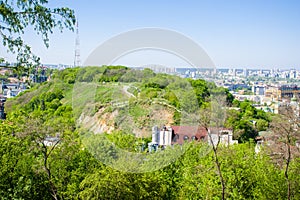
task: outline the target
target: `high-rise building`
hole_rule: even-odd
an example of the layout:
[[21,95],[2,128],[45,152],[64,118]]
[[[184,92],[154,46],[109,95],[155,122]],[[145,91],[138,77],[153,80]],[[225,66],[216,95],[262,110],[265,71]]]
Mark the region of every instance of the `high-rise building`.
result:
[[249,72],[247,68],[244,68],[244,76],[247,77]]

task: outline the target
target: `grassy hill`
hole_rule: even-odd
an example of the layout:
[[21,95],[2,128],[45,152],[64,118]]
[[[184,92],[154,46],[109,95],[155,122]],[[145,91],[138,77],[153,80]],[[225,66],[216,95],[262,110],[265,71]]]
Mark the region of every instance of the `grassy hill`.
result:
[[[209,115],[201,116],[201,110],[206,110],[217,118],[222,116],[223,120],[222,125],[233,129],[235,138],[240,140],[240,142],[245,141],[256,136],[258,131],[265,130],[268,126],[269,118],[263,111],[257,110],[251,105],[251,102],[241,102],[233,101],[233,96],[229,93],[227,89],[216,87],[214,83],[208,82],[201,80],[184,79],[174,75],[160,74],[156,74],[149,69],[139,70],[132,69],[122,66],[105,66],[97,67],[72,68],[61,71],[56,71],[50,82],[39,84],[22,94],[18,97],[7,101],[6,106],[6,110],[8,117],[17,111],[23,110],[24,113],[39,112],[45,113],[43,110],[46,104],[58,109],[60,105],[68,108],[76,127],[82,127],[97,133],[110,132],[117,130],[140,137],[146,137],[150,136],[152,126],[156,125],[160,126],[165,125],[199,125],[204,118]],[[225,107],[234,105],[240,107],[240,111],[234,110],[229,110],[223,115],[218,114],[212,102],[215,101]],[[57,110],[53,109],[47,112],[47,116],[51,118]],[[255,127],[251,121],[259,121],[260,127]],[[209,125],[214,126],[213,122]]]
[[[120,66],[104,66],[68,69],[56,72],[50,82],[39,84],[15,98],[8,100],[6,104],[7,120],[0,121],[0,195],[5,199],[51,199],[55,195],[62,199],[216,199],[220,199],[222,195],[221,185],[216,163],[216,156],[207,143],[195,141],[183,144],[183,146],[175,145],[162,151],[147,153],[151,125],[172,124],[195,124],[210,118],[216,124],[214,119],[224,114],[224,126],[233,128],[235,136],[242,144],[227,146],[219,146],[218,151],[219,166],[224,178],[226,199],[286,199],[287,183],[284,168],[263,152],[258,156],[254,150],[255,145],[252,140],[260,129],[267,129],[270,118],[265,112],[255,109],[250,102],[236,102],[227,91],[203,80],[192,80],[164,74],[155,74],[149,69],[135,70]],[[299,199],[299,160],[294,159],[291,163],[289,170],[291,187],[295,199]],[[55,145],[44,145],[47,138],[52,141],[57,138]],[[239,109],[225,109],[233,104]],[[255,119],[257,125],[252,124]]]
[[[142,136],[150,131],[153,125],[169,125],[182,123],[180,118],[182,113],[193,113],[201,107],[205,106],[206,100],[209,96],[207,84],[203,79],[197,81],[184,79],[174,76],[163,74],[155,74],[150,69],[140,70],[136,70],[121,66],[106,66],[102,67],[92,67],[69,69],[62,71],[57,71],[50,82],[39,85],[35,87],[16,98],[8,101],[6,105],[6,110],[8,114],[37,100],[50,93],[60,93],[61,97],[60,102],[64,105],[72,106],[73,111],[73,115],[79,124],[84,123],[97,132],[109,132],[116,129],[120,129],[130,133]],[[196,82],[199,84],[195,87],[191,86]]]

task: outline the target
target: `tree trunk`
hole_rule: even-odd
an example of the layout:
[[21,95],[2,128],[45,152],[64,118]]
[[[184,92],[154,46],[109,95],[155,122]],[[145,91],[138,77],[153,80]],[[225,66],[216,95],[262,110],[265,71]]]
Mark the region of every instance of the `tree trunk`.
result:
[[211,142],[213,149],[215,159],[215,163],[217,167],[218,173],[218,175],[220,179],[222,190],[222,200],[225,200],[225,184],[221,169],[221,165],[218,158],[218,152],[217,148],[219,144],[219,139],[218,142],[216,145],[214,144],[210,133],[207,127],[206,130],[209,136],[209,138]]
[[291,154],[290,139],[288,135],[287,137],[287,153],[288,153],[286,161],[285,176],[287,183],[287,199],[290,200],[291,198],[291,187],[290,183],[288,169],[289,171],[289,166],[291,159]]
[[52,196],[55,200],[58,200],[57,192],[55,187],[51,179],[51,172],[49,168],[48,169],[48,165],[47,163],[49,155],[51,152],[48,154],[47,148],[48,147],[43,144],[43,150],[42,150],[44,158],[44,167],[47,173],[48,179],[50,186],[50,192]]

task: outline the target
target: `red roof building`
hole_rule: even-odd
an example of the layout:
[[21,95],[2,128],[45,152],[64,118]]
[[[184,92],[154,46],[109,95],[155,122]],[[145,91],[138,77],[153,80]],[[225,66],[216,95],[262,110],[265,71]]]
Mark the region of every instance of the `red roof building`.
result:
[[172,144],[182,144],[186,141],[200,140],[204,140],[207,136],[207,132],[205,128],[204,127],[196,126],[171,126],[172,130]]

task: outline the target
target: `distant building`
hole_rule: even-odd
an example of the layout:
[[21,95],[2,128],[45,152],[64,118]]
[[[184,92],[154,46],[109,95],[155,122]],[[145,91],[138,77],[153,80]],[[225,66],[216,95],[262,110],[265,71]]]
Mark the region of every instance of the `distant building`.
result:
[[171,126],[173,136],[172,140],[172,144],[182,144],[185,142],[196,141],[201,140],[205,140],[207,136],[207,132],[205,128],[204,127],[196,126]]
[[25,91],[27,87],[26,86],[24,83],[8,83],[6,84],[2,83],[1,86],[1,92],[5,98],[11,98],[16,96],[23,91]]
[[182,145],[186,142],[197,141],[201,141],[208,142],[210,145],[219,143],[223,145],[230,145],[234,144],[238,142],[237,140],[233,140],[233,135],[231,129],[227,129],[221,128],[222,129],[212,128],[208,129],[211,135],[211,140],[207,131],[204,127],[196,126],[173,126],[169,127],[163,126],[160,130],[156,125],[152,129],[152,142],[148,144],[149,152],[155,151],[160,147],[165,148],[163,147],[170,146],[176,144]]
[[156,144],[162,146],[166,146],[171,145],[172,137],[172,131],[171,127],[162,126],[164,127],[161,129],[160,129],[156,126],[152,128],[152,144]]
[[248,69],[245,68],[243,71],[243,75],[246,77],[248,77],[249,73]]
[[262,98],[261,97],[263,96],[255,95],[243,95],[234,93],[233,95],[235,99],[239,100],[237,101],[242,101],[247,100],[252,101],[258,103],[260,103]]
[[300,98],[300,87],[296,85],[283,85],[279,86],[269,86],[267,90],[266,88],[265,95],[267,97],[271,97],[272,99],[280,101],[286,99],[290,99],[294,97],[295,98]]
[[289,99],[293,97],[298,98],[300,97],[300,87],[296,85],[283,85],[279,87],[279,94],[281,98],[289,98]]
[[265,87],[261,85],[254,85],[253,84],[252,89],[253,94],[258,95],[264,95],[265,93]]
[[236,74],[236,71],[235,67],[232,71],[232,74],[235,78]]
[[289,74],[289,78],[294,79],[298,78],[297,77],[297,73],[296,70],[291,70]]
[[233,140],[233,134],[231,129],[220,129],[214,128],[216,129],[209,129],[210,135],[210,137],[206,140],[208,140],[208,144],[212,145],[213,143],[216,146],[218,143],[222,145],[228,146],[230,145],[237,144],[238,142],[238,140]]
[[48,80],[48,76],[44,75],[38,75],[30,74],[29,76],[29,80],[36,83],[42,83],[47,81]]

